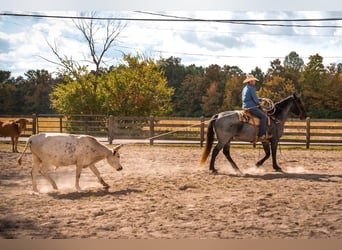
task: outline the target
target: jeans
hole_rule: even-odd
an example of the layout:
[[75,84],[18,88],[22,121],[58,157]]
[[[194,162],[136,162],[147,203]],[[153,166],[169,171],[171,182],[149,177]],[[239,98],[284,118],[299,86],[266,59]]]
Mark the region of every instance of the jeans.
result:
[[266,121],[267,117],[266,117],[265,113],[258,108],[251,108],[253,109],[249,109],[250,113],[251,113],[257,116],[260,120],[260,125],[258,137],[259,135],[259,137],[265,134],[266,132]]

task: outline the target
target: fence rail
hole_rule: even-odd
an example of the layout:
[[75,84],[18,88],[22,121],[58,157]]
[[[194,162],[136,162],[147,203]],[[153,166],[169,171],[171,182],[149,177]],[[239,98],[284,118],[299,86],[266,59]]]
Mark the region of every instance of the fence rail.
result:
[[[28,119],[33,122],[27,128],[23,136],[27,136],[42,132],[59,132],[79,134],[87,134],[99,137],[107,137],[110,144],[116,139],[141,139],[148,140],[151,146],[155,141],[162,140],[166,140],[192,142],[198,143],[202,146],[205,140],[206,130],[209,118],[200,117],[196,118],[172,117],[126,117],[95,115],[62,115],[38,114],[21,116],[9,115],[0,115],[0,121],[15,119],[19,117]],[[299,144],[306,145],[306,148],[310,148],[310,145],[342,145],[342,119],[312,119],[308,118],[304,121],[296,120],[288,120],[285,124],[284,134],[280,141],[283,144]],[[233,142],[237,144],[242,142]]]

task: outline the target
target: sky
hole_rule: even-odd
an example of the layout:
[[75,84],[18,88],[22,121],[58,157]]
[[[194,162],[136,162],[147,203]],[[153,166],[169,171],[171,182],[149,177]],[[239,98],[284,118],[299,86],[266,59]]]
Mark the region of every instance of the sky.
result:
[[[140,11],[126,10],[115,10],[111,11],[97,10],[97,17],[134,18],[142,19],[163,18],[163,15],[210,20],[217,19],[231,20],[242,19],[246,20],[289,19],[311,19],[340,18],[341,20],[332,21],[288,22],[266,22],[270,24],[279,24],[288,26],[271,26],[261,25],[267,23],[261,21],[257,25],[215,22],[209,21],[205,22],[143,21],[121,21],[125,26],[114,46],[104,57],[105,66],[115,65],[122,62],[122,55],[127,53],[143,55],[157,59],[161,58],[179,57],[184,65],[193,65],[206,67],[212,64],[237,66],[247,74],[257,66],[265,73],[270,66],[270,62],[279,58],[283,63],[284,57],[294,50],[307,63],[311,55],[320,54],[323,58],[323,64],[342,63],[342,11],[298,10],[235,10],[223,11],[213,10],[187,11],[173,10],[169,11],[161,10],[144,10]],[[71,19],[64,19],[8,16],[0,15],[0,70],[10,71],[14,77],[22,75],[29,70],[45,69],[52,73],[57,70],[57,65],[51,62],[58,62],[57,58],[49,47],[48,43],[54,45],[62,56],[66,56],[92,68],[89,50],[86,42]],[[40,14],[45,15],[72,16],[89,15],[89,11],[85,12],[65,10],[22,11],[9,9],[0,13]],[[96,35],[99,46],[105,34],[100,29]],[[308,27],[315,26],[339,26],[337,27]]]

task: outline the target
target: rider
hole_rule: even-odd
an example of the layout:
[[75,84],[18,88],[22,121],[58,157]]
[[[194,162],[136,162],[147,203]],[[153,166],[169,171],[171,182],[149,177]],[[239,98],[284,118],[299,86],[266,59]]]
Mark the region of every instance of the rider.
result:
[[243,82],[244,84],[247,83],[244,87],[242,91],[242,108],[244,109],[248,109],[250,113],[251,113],[255,115],[260,118],[260,127],[257,140],[261,141],[266,140],[266,119],[267,119],[266,115],[260,108],[260,104],[262,104],[262,99],[257,97],[255,87],[256,81],[258,81],[259,80],[252,75],[247,75],[246,79]]

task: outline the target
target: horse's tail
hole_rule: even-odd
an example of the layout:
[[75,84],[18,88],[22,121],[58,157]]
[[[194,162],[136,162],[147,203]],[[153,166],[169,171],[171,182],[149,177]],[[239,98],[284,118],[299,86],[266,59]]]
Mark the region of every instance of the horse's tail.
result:
[[206,161],[211,151],[212,146],[214,141],[214,124],[217,117],[217,115],[215,115],[210,121],[207,129],[206,144],[204,149],[202,153],[202,155],[200,161],[200,165],[203,165]]

